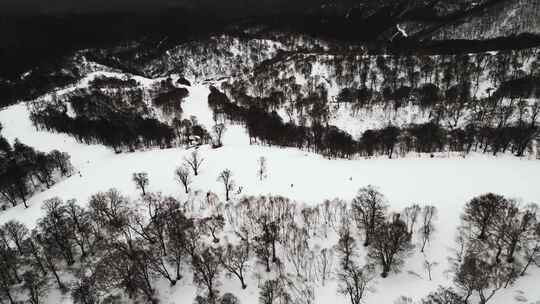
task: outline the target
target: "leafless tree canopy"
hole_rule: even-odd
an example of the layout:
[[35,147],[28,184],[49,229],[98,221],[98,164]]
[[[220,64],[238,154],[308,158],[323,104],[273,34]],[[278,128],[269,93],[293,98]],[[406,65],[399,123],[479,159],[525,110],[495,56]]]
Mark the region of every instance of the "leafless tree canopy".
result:
[[190,155],[189,157],[185,157],[184,160],[187,165],[193,170],[193,174],[196,176],[200,173],[200,168],[204,160],[199,154],[198,150],[194,150]]

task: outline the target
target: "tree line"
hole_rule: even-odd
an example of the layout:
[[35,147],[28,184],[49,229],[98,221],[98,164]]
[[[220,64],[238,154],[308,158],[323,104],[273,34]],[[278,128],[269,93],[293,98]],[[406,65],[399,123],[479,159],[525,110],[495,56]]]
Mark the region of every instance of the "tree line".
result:
[[52,96],[52,100],[48,102],[37,101],[32,104],[30,119],[36,128],[68,134],[75,137],[78,141],[88,144],[101,144],[111,147],[118,153],[126,150],[133,151],[138,149],[151,147],[170,148],[178,144],[188,144],[191,136],[197,136],[199,144],[209,142],[209,133],[194,119],[181,119],[182,110],[181,103],[189,92],[184,88],[177,88],[172,85],[170,79],[159,82],[152,87],[148,93],[151,97],[152,103],[166,115],[171,117],[170,122],[163,122],[157,119],[144,100],[146,92],[138,86],[134,79],[123,79],[112,77],[98,77],[92,81],[89,89],[79,89],[64,96]]
[[208,101],[209,105],[218,116],[236,123],[243,123],[247,128],[251,143],[257,143],[281,146],[290,146],[312,151],[333,157],[349,158],[355,155],[365,156],[386,155],[391,158],[396,155],[404,155],[410,152],[425,153],[430,153],[450,151],[467,154],[473,151],[496,154],[510,152],[518,156],[523,156],[538,133],[537,119],[540,107],[534,107],[533,117],[531,122],[525,120],[524,116],[513,124],[504,124],[494,127],[485,126],[473,122],[462,128],[447,129],[435,120],[424,123],[407,125],[401,127],[390,125],[380,130],[366,130],[359,139],[355,139],[348,133],[334,126],[326,124],[321,121],[316,121],[311,126],[297,125],[293,122],[284,122],[280,115],[275,111],[268,112],[265,107],[255,102],[246,107],[234,103],[223,93],[212,86]]
[[21,202],[28,208],[28,200],[35,192],[40,190],[44,187],[49,188],[61,179],[72,175],[74,169],[70,161],[70,157],[67,153],[56,150],[46,153],[36,150],[16,140],[12,146],[5,138],[0,136],[0,201],[2,204],[1,208],[5,209],[9,206],[16,206]]

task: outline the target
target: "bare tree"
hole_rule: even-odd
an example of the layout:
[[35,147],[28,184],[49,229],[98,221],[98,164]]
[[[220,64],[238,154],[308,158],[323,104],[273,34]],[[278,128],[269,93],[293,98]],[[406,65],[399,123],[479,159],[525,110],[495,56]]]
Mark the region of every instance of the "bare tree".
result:
[[[270,247],[271,253],[271,259],[274,263],[278,262],[276,250],[277,244],[280,240],[280,235],[281,229],[280,220],[275,218],[272,219],[270,215],[264,214],[256,219],[259,231],[261,232],[261,235],[256,238],[259,244],[264,243]],[[272,211],[265,210],[270,213]]]
[[479,304],[486,304],[497,292],[511,284],[518,278],[518,272],[510,265],[506,265],[491,263],[489,255],[487,261],[485,255],[468,250],[461,261],[452,266],[454,274],[454,282],[459,289],[464,293],[464,301],[467,303],[470,297],[475,293],[479,299]]
[[170,270],[170,266],[167,262],[167,257],[163,255],[163,252],[159,246],[150,246],[149,249],[147,262],[150,269],[151,270],[159,275],[165,279],[169,281],[170,285],[172,286],[176,285],[178,279],[178,275],[175,276],[174,272]]
[[260,234],[255,236],[253,239],[254,241],[254,251],[256,255],[259,260],[259,263],[265,266],[267,272],[270,272],[270,262],[278,263],[278,259],[276,253],[276,244],[279,240],[280,225],[274,221],[270,220],[268,215],[265,214],[255,219],[256,228]]
[[206,217],[200,220],[201,227],[205,233],[209,233],[212,238],[214,243],[219,243],[220,239],[216,235],[221,232],[223,229],[225,225],[225,220],[223,216],[221,215],[213,215],[209,217]]
[[532,203],[523,210],[519,210],[512,221],[509,224],[505,234],[504,240],[506,247],[506,256],[507,262],[511,263],[514,262],[514,256],[517,251],[524,247],[524,243],[529,239],[531,235],[534,235],[537,222],[536,215],[538,211],[538,206]]
[[94,271],[93,273],[93,269],[88,269],[91,267],[81,267],[77,272],[76,280],[73,284],[71,291],[71,297],[74,304],[95,304],[99,302],[98,277]]
[[29,261],[31,265],[37,268],[41,271],[42,275],[45,276],[47,275],[47,271],[45,267],[44,261],[42,255],[40,251],[40,247],[37,244],[32,238],[33,237],[29,237],[24,240],[23,246],[28,249],[27,250],[30,256],[29,257]]
[[189,192],[189,187],[192,182],[191,176],[189,171],[187,167],[185,166],[179,166],[175,171],[175,176],[176,180],[182,184],[184,188],[186,194],[190,193]]
[[367,187],[363,187],[358,191],[357,196],[353,199],[352,206],[353,214],[359,229],[364,229],[365,235],[364,246],[369,246],[373,235],[378,226],[384,221],[387,207],[384,197],[375,187],[368,185]]
[[436,207],[432,206],[424,206],[422,210],[422,225],[420,228],[420,233],[422,246],[420,251],[423,252],[427,242],[429,242],[433,233],[435,229],[434,226],[433,221],[436,216],[437,211]]
[[[468,302],[469,298],[474,295],[479,299],[479,304],[486,304],[500,290],[514,283],[517,279],[522,268],[521,263],[501,263],[499,257],[505,246],[505,236],[511,223],[516,222],[519,209],[514,201],[505,199],[500,196],[491,195],[480,199],[484,202],[477,202],[473,204],[488,204],[480,207],[469,204],[465,206],[464,224],[459,229],[458,243],[459,247],[456,251],[456,256],[450,259],[451,265],[451,271],[454,275],[454,283],[463,296],[464,301]],[[471,206],[479,209],[471,210]],[[480,238],[483,230],[484,237]]]
[[514,221],[519,211],[517,204],[514,200],[508,200],[504,199],[498,207],[496,212],[492,215],[491,223],[488,227],[485,239],[480,239],[480,244],[484,245],[487,249],[491,250],[495,253],[494,256],[495,263],[499,264],[501,260],[500,258],[503,252],[505,245],[505,239],[508,233],[510,227]]
[[391,270],[398,271],[406,255],[411,251],[414,246],[410,242],[410,236],[408,232],[406,224],[400,219],[399,214],[394,216],[393,220],[382,223],[375,231],[373,242],[368,251],[368,258],[373,261],[380,263],[383,269],[381,275],[384,279]]
[[535,224],[534,231],[533,231],[524,245],[524,252],[525,264],[520,274],[522,276],[525,274],[528,268],[532,263],[540,267],[540,223]]
[[334,255],[333,250],[326,248],[322,248],[316,258],[316,263],[319,274],[321,278],[322,287],[323,286],[324,286],[327,279],[328,279],[332,272],[333,262],[333,257]]
[[138,298],[143,297],[145,303],[157,304],[158,302],[155,296],[155,288],[151,285],[157,274],[151,266],[151,254],[144,244],[141,239],[133,238],[129,235],[126,235],[126,239],[121,241],[110,241],[104,254],[97,263],[95,273],[107,274],[105,280],[109,288],[122,288],[134,303]]
[[464,213],[462,216],[462,220],[471,224],[472,227],[477,234],[477,239],[484,240],[487,238],[489,230],[502,206],[506,204],[507,200],[502,196],[491,193],[489,193],[474,198],[466,204]]
[[225,169],[220,173],[218,177],[218,181],[220,181],[223,183],[225,190],[226,197],[226,201],[229,201],[230,196],[230,192],[234,190],[235,184],[232,178],[232,173],[229,169]]
[[254,250],[260,264],[264,266],[266,270],[266,272],[270,272],[271,271],[270,267],[272,256],[271,243],[265,240],[262,236],[258,237],[260,236],[254,238]]
[[192,254],[191,261],[192,259],[193,279],[194,283],[200,288],[205,288],[207,292],[207,299],[209,300],[209,304],[216,304],[219,297],[219,291],[216,289],[219,284],[218,280],[221,270],[220,268],[221,264],[219,260],[219,254],[216,254],[216,251],[208,247],[204,247]]
[[249,246],[244,243],[237,245],[233,245],[229,243],[221,253],[220,257],[220,261],[223,267],[231,274],[235,275],[239,280],[241,284],[242,290],[247,288],[245,281],[245,272],[248,267],[249,255]]
[[146,195],[146,189],[149,184],[148,174],[145,172],[141,172],[137,173],[133,173],[133,177],[132,178],[137,188],[141,190],[143,196]]
[[200,171],[200,168],[204,160],[204,158],[203,158],[199,155],[198,150],[194,150],[190,155],[189,157],[185,157],[184,160],[187,165],[192,169],[195,176],[197,176]]
[[342,260],[341,264],[343,269],[347,270],[352,262],[351,259],[353,258],[356,247],[356,241],[352,236],[350,230],[346,225],[340,229],[338,243],[336,247],[336,251],[341,255]]
[[414,204],[404,209],[402,215],[403,219],[405,222],[408,228],[409,234],[412,236],[414,229],[416,223],[421,210],[420,206],[418,204]]
[[43,277],[31,270],[23,273],[23,282],[24,280],[23,288],[28,291],[29,297],[28,302],[32,304],[38,304],[43,303],[42,299],[45,295],[47,291],[47,282],[46,277]]
[[[12,285],[14,285],[16,282],[12,276],[10,274],[5,268],[6,267],[5,263],[0,263],[0,288],[2,291],[3,296],[7,298],[10,304],[15,304],[17,303],[14,298],[12,294],[13,290]],[[1,300],[5,299],[2,296]]]
[[46,266],[49,271],[52,272],[56,280],[59,289],[64,291],[66,287],[60,278],[58,266],[60,263],[59,258],[60,254],[58,252],[57,248],[52,243],[50,239],[46,239],[41,237],[37,232],[38,231],[32,230],[32,239],[35,239],[39,245],[35,247],[35,243],[31,240],[30,243],[38,253],[34,256],[42,256]]
[[285,233],[288,235],[284,247],[287,260],[294,266],[298,277],[310,278],[312,275],[312,267],[314,260],[314,252],[310,250],[308,240],[309,242],[309,235],[305,229],[301,228],[294,224],[291,224]]
[[222,123],[217,123],[219,124],[215,124],[212,128],[213,132],[215,135],[215,142],[214,147],[217,148],[221,147],[223,146],[222,139],[223,135],[226,130],[226,126]]
[[349,267],[338,272],[337,277],[339,283],[337,292],[348,297],[351,304],[360,304],[366,292],[369,288],[369,284],[374,278],[373,271],[370,266],[364,267],[358,267],[355,263],[351,263]]
[[432,269],[438,265],[438,263],[434,261],[429,261],[424,255],[424,261],[423,265],[428,275],[429,280],[431,281],[432,279]]
[[59,254],[63,257],[67,264],[71,265],[75,263],[73,245],[73,238],[74,228],[71,224],[65,203],[60,198],[53,198],[45,201],[42,208],[46,213],[44,217],[40,219],[38,225],[41,231],[42,243],[46,251],[48,251],[51,256],[55,256]]
[[96,224],[96,230],[101,233],[110,237],[111,239],[121,234],[123,235],[127,235],[128,220],[130,212],[129,201],[126,197],[121,195],[117,189],[111,189],[106,192],[102,192],[92,195],[88,203],[90,212],[93,220]]
[[258,160],[258,165],[257,176],[258,176],[260,181],[267,178],[267,161],[265,157],[263,156],[261,156]]
[[[187,255],[189,254],[189,237],[188,232],[195,232],[193,220],[186,217],[179,207],[178,203],[167,207],[168,215],[166,218],[166,229],[168,253],[169,262],[175,266],[176,274],[176,282],[182,278],[181,272],[181,268]],[[196,235],[193,233],[190,235],[197,239]]]
[[54,162],[59,169],[62,176],[69,176],[73,173],[74,169],[70,161],[70,156],[68,153],[57,151],[59,150],[54,150],[49,153],[50,158],[54,161]]
[[259,296],[259,304],[270,304],[291,303],[291,297],[288,293],[282,281],[278,279],[271,279],[273,280],[268,280],[263,283],[260,289]]
[[15,220],[11,220],[4,224],[1,230],[5,232],[9,238],[15,245],[20,255],[24,254],[22,245],[24,240],[28,235],[29,232],[25,225]]
[[80,250],[81,254],[81,259],[83,259],[89,254],[93,253],[96,241],[96,237],[94,231],[90,213],[85,209],[81,207],[77,204],[76,200],[72,199],[67,202],[66,207],[66,212],[69,223],[69,225],[73,227],[73,233],[72,237],[75,242],[78,246]]

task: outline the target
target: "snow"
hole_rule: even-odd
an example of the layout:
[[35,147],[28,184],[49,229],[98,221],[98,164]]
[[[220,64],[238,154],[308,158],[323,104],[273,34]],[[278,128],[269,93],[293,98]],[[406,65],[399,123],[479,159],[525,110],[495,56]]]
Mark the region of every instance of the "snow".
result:
[[406,31],[398,24],[396,24],[396,27],[399,32],[404,36],[402,37],[408,37],[408,35]]
[[378,104],[373,105],[368,108],[365,107],[358,109],[355,114],[354,106],[346,103],[336,103],[335,107],[331,111],[332,115],[330,116],[329,123],[352,135],[356,139],[360,138],[363,133],[367,130],[372,130],[383,129],[389,125],[400,126],[406,126],[410,124],[418,124],[430,122],[429,111],[423,111],[420,107],[410,103],[395,110],[388,110],[384,105]]
[[192,115],[197,117],[198,123],[204,126],[207,130],[211,130],[211,127],[215,124],[212,112],[208,108],[207,102],[209,93],[210,93],[208,87],[201,85],[196,85],[192,87],[184,87],[189,90],[189,96],[185,98],[184,102],[182,104],[182,108],[186,115]]
[[[374,288],[366,297],[366,303],[392,303],[401,295],[419,299],[438,286],[452,284],[444,272],[448,269],[447,259],[454,245],[454,237],[463,205],[474,196],[488,192],[494,192],[510,197],[519,198],[523,203],[540,202],[540,162],[505,156],[496,157],[474,154],[465,158],[434,158],[411,156],[399,159],[380,158],[351,160],[331,159],[296,149],[259,146],[250,146],[244,127],[237,125],[229,125],[224,137],[224,147],[216,150],[204,145],[198,149],[204,158],[201,175],[194,178],[192,189],[198,189],[203,193],[210,190],[224,198],[223,185],[217,181],[218,173],[227,168],[231,170],[237,185],[243,187],[242,195],[277,194],[283,195],[301,204],[317,204],[332,198],[352,199],[360,187],[370,184],[376,185],[387,198],[393,211],[398,211],[413,203],[435,205],[440,214],[436,224],[436,234],[426,253],[430,260],[440,263],[433,270],[433,281],[427,280],[422,265],[424,259],[418,252],[408,259],[402,272],[384,279],[377,278]],[[11,142],[17,137],[24,143],[43,151],[58,149],[69,153],[75,166],[80,172],[31,198],[29,210],[20,205],[0,213],[0,224],[15,218],[32,227],[42,214],[41,204],[43,200],[58,196],[65,200],[74,198],[84,205],[92,194],[115,187],[136,200],[138,193],[131,179],[131,173],[144,171],[149,175],[150,191],[160,191],[186,200],[181,187],[174,179],[173,171],[191,151],[180,148],[117,154],[102,145],[83,145],[67,135],[38,131],[30,123],[28,110],[23,103],[0,110],[0,121],[4,128],[1,133]],[[189,88],[190,95],[182,105],[186,116],[195,115],[200,123],[209,128],[215,123],[206,102],[209,92],[208,85],[196,84]],[[496,295],[493,304],[512,303],[521,290],[531,302],[540,300],[540,290],[534,287],[540,272],[538,268],[532,268],[529,275],[520,279],[516,285]],[[163,281],[159,281],[159,293],[163,303],[191,303],[196,291],[192,285],[191,274],[187,274],[173,289]],[[251,271],[247,289],[242,291],[236,279],[222,278],[221,292],[232,292],[246,304],[255,303],[258,296],[257,280]],[[324,286],[316,286],[316,303],[346,303],[347,299],[336,294],[335,281]],[[267,157],[268,179],[261,182],[256,177],[257,160],[262,156]],[[50,295],[59,303],[70,303],[69,296]]]

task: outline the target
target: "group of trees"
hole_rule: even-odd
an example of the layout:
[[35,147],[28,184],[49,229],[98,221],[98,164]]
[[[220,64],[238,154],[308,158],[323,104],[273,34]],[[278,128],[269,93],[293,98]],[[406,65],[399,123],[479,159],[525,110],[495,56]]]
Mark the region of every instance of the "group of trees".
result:
[[[185,157],[182,165],[176,168],[174,173],[175,179],[182,186],[184,191],[186,194],[190,193],[190,186],[193,181],[191,171],[193,172],[193,176],[198,176],[202,165],[205,159],[198,153],[198,150],[194,150],[189,156]],[[217,178],[217,181],[223,184],[224,188],[226,202],[229,202],[232,192],[237,187],[233,178],[233,174],[230,169],[225,169],[220,172]],[[146,173],[136,173],[134,176],[134,181],[137,187],[145,194],[145,187],[142,186],[143,182],[147,185],[148,181]],[[257,174],[261,174],[261,167],[257,173]]]
[[510,152],[517,156],[523,156],[528,152],[532,151],[531,142],[538,134],[539,130],[535,123],[531,125],[521,123],[516,125],[496,127],[482,127],[474,123],[469,124],[462,128],[447,129],[432,121],[421,124],[413,124],[402,128],[391,126],[378,130],[368,130],[363,133],[359,142],[359,153],[366,156],[379,155],[386,155],[391,158],[396,151],[401,155],[414,151],[420,153],[447,152],[458,152],[462,154],[467,154],[471,152],[479,152],[496,154]]
[[[431,55],[403,54],[368,54],[359,50],[326,54],[313,53],[284,56],[275,60],[262,63],[254,73],[235,78],[232,82],[225,83],[224,90],[238,102],[243,103],[244,97],[236,96],[240,91],[251,96],[263,98],[267,96],[274,100],[273,96],[286,95],[285,101],[289,101],[299,116],[308,112],[301,109],[309,109],[310,103],[305,101],[323,88],[328,88],[332,85],[341,90],[336,99],[338,103],[348,103],[360,108],[382,105],[389,110],[394,110],[406,105],[411,101],[427,110],[440,104],[459,106],[463,106],[475,98],[482,98],[481,87],[485,83],[492,87],[491,91],[506,87],[505,83],[511,81],[519,83],[527,82],[528,86],[514,86],[513,92],[518,92],[522,98],[534,97],[534,90],[538,85],[531,81],[531,77],[538,77],[540,63],[538,48],[516,50],[506,50],[495,52],[483,52],[472,54]],[[325,102],[323,95],[318,98]]]
[[[185,202],[148,191],[148,176],[142,172],[133,176],[134,182],[143,193],[138,201],[132,201],[114,189],[91,196],[87,207],[82,207],[74,200],[64,201],[59,198],[52,198],[43,203],[44,215],[31,231],[18,221],[11,221],[0,227],[1,247],[0,268],[1,297],[12,304],[26,296],[31,303],[40,303],[51,287],[49,280],[62,292],[70,292],[75,303],[99,303],[117,300],[127,297],[132,301],[138,299],[150,303],[157,303],[156,280],[165,280],[173,286],[184,277],[188,267],[193,274],[193,283],[200,289],[195,303],[239,303],[232,294],[222,294],[219,287],[225,273],[236,279],[243,290],[247,287],[250,276],[258,272],[272,274],[260,284],[260,303],[279,303],[284,300],[314,303],[314,283],[323,284],[334,277],[334,257],[341,257],[349,262],[342,262],[337,275],[342,293],[356,293],[356,298],[360,299],[379,264],[385,277],[391,270],[397,270],[402,259],[411,248],[412,233],[419,211],[413,217],[411,212],[405,212],[406,216],[394,215],[388,220],[383,196],[372,187],[362,188],[352,204],[337,200],[309,207],[298,208],[297,204],[283,197],[275,196],[245,197],[237,201],[222,202],[211,191],[201,198],[196,192]],[[361,230],[369,237],[369,266],[358,268],[356,262],[357,250],[354,246],[355,239]],[[323,248],[311,245],[311,238],[330,240],[335,232],[339,237],[338,245],[329,243]],[[219,175],[225,185],[232,185],[230,171],[226,170]]]
[[168,78],[164,80],[159,82],[158,82],[151,88],[151,92],[154,97],[152,99],[152,103],[155,107],[160,108],[165,115],[171,117],[180,118],[183,112],[182,106],[181,105],[185,98],[189,96],[189,92],[186,88],[180,87],[176,87],[173,83],[172,79]]
[[66,153],[56,150],[46,153],[38,151],[16,140],[12,147],[3,137],[0,137],[0,201],[4,210],[8,206],[16,206],[21,202],[27,207],[28,200],[33,193],[45,187],[49,188],[59,180],[72,174],[73,170],[70,160],[70,156]]
[[[341,260],[340,264],[341,270],[337,273],[341,288],[340,292],[349,296],[352,304],[357,304],[361,302],[362,297],[374,275],[377,269],[380,269],[380,275],[384,278],[393,272],[399,272],[405,262],[405,258],[411,254],[417,243],[423,253],[426,244],[432,237],[434,230],[434,222],[436,214],[436,208],[429,205],[422,207],[416,204],[407,207],[400,213],[387,213],[388,206],[383,195],[372,186],[368,186],[360,189],[353,200],[349,212],[345,207],[342,212],[351,214],[347,217],[343,218],[338,231],[339,240],[336,248]],[[363,238],[363,245],[367,250],[365,266],[360,266],[358,259],[359,254],[357,242]]]
[[285,146],[291,146],[315,151],[338,157],[349,157],[356,153],[357,148],[356,141],[347,133],[333,126],[324,126],[319,124],[311,127],[297,125],[290,122],[284,123],[281,117],[275,112],[268,113],[258,105],[254,104],[246,108],[231,102],[226,95],[221,92],[215,87],[211,87],[211,92],[208,98],[209,105],[217,115],[232,121],[244,124],[248,131],[251,143],[258,142],[262,144]]
[[[136,205],[114,189],[91,197],[87,208],[82,207],[74,200],[65,202],[58,198],[49,199],[43,203],[44,217],[39,220],[37,227],[30,231],[21,223],[12,220],[1,227],[2,245],[1,268],[2,299],[15,304],[24,294],[31,303],[40,303],[50,287],[47,281],[52,280],[61,291],[71,293],[74,303],[99,303],[117,300],[127,296],[132,301],[139,299],[148,303],[157,303],[155,283],[157,279],[167,280],[172,286],[182,279],[188,265],[193,274],[193,282],[200,291],[195,303],[239,303],[232,294],[221,294],[219,288],[222,274],[227,273],[238,279],[243,289],[247,287],[247,277],[254,267],[252,260],[257,251],[261,259],[271,259],[272,251],[261,251],[278,245],[277,227],[264,214],[265,222],[253,227],[245,227],[240,231],[244,237],[233,240],[219,238],[225,226],[240,220],[236,218],[225,219],[225,215],[215,212],[226,208],[231,212],[250,206],[229,204],[228,208],[218,201],[210,199],[202,200],[199,208],[212,208],[210,216],[202,217],[189,204],[153,193],[146,193]],[[274,251],[272,263],[279,261]],[[110,291],[121,290],[121,295]],[[266,203],[258,208],[267,208]]]
[[246,69],[250,69],[254,67],[265,60],[270,59],[276,54],[275,42],[270,40],[253,37],[248,38],[244,34],[240,37],[236,37],[229,35],[216,35],[206,39],[184,42],[169,50],[160,57],[150,61],[146,62],[144,67],[145,71],[151,71],[156,77],[178,73],[189,79],[199,82],[211,79],[218,79],[219,77],[236,76],[245,73]]
[[89,144],[102,144],[111,147],[118,153],[125,149],[132,151],[142,147],[149,147],[158,146],[162,148],[168,148],[172,147],[175,136],[173,129],[153,118],[143,118],[139,116],[128,113],[109,113],[106,117],[90,119],[83,116],[74,118],[53,108],[49,108],[41,112],[31,114],[31,119],[35,126],[42,129],[64,133],[74,136],[77,140]]
[[[253,275],[259,276],[259,302],[263,304],[286,303],[313,303],[315,284],[325,285],[329,280],[338,280],[338,293],[344,295],[351,304],[361,304],[378,272],[382,278],[400,270],[415,247],[422,253],[434,235],[437,212],[436,207],[413,205],[405,208],[399,213],[391,212],[384,196],[373,186],[362,187],[350,203],[337,199],[310,206],[302,206],[282,196],[249,196],[222,202],[212,191],[205,194],[193,190],[185,201],[148,191],[148,174],[135,173],[132,178],[142,193],[135,202],[113,189],[92,195],[86,208],[74,200],[65,202],[56,197],[43,202],[44,215],[31,232],[20,222],[11,221],[0,227],[1,246],[0,263],[0,296],[11,304],[26,296],[31,303],[38,303],[49,290],[51,280],[62,292],[70,292],[75,303],[101,303],[105,301],[138,300],[157,304],[156,281],[163,280],[174,286],[190,272],[199,291],[195,303],[223,304],[239,302],[234,295],[221,292],[221,283],[225,275],[236,280],[242,289],[246,289]],[[456,257],[451,264],[455,288],[441,288],[424,299],[424,303],[439,303],[462,304],[477,298],[484,304],[500,289],[510,285],[532,265],[540,265],[540,227],[537,220],[538,209],[533,205],[522,207],[515,201],[493,194],[487,194],[472,199],[466,204],[459,233]],[[225,170],[218,176],[228,192],[233,184],[231,171]],[[195,152],[186,159],[200,167],[204,160]],[[426,258],[426,270],[430,280],[432,267],[437,265]],[[194,169],[186,164],[188,178]],[[175,175],[181,180],[181,169]]]
[[205,127],[199,124],[195,116],[190,116],[190,119],[184,118],[182,119],[177,117],[173,118],[172,122],[171,124],[175,132],[178,142],[187,146],[190,146],[210,143],[212,139],[211,135]]
[[98,77],[90,82],[90,89],[79,89],[60,97],[53,95],[52,100],[48,102],[36,101],[32,106],[30,118],[37,128],[70,134],[79,141],[89,144],[103,144],[113,148],[118,154],[124,150],[133,151],[140,148],[158,147],[163,148],[169,148],[176,144],[200,144],[209,142],[210,135],[194,118],[188,119],[181,119],[182,110],[181,103],[189,92],[184,88],[175,88],[170,79],[160,82],[151,89],[152,103],[170,119],[169,123],[163,122],[155,118],[154,111],[148,107],[144,100],[145,92],[133,79],[123,79],[112,77]]
[[98,76],[91,80],[90,83],[91,87],[96,88],[116,89],[125,88],[135,88],[139,86],[139,83],[135,79],[128,77],[120,78],[116,77],[102,76]]
[[[144,116],[143,111],[145,107],[142,98],[142,91],[138,90],[118,91],[113,95],[94,89],[92,90],[77,90],[67,97],[67,101],[52,102],[43,107],[39,104],[35,104],[31,112],[30,119],[37,128],[70,134],[80,141],[89,144],[99,143],[112,147],[116,152],[120,152],[124,149],[134,150],[140,147],[158,146],[163,148],[172,146],[175,134],[172,128],[156,119]],[[70,115],[67,104],[71,105],[75,115]]]
[[[515,124],[502,123],[495,127],[482,126],[482,124],[473,122],[462,128],[458,127],[448,129],[435,120],[419,124],[413,124],[401,127],[391,125],[379,130],[366,130],[358,140],[354,139],[350,134],[332,125],[323,125],[316,123],[310,126],[298,125],[292,122],[285,123],[281,117],[274,111],[269,113],[259,104],[255,103],[246,108],[230,101],[228,97],[215,88],[211,88],[211,92],[208,99],[210,107],[218,114],[229,120],[244,123],[248,130],[251,142],[258,142],[262,144],[297,147],[334,157],[348,158],[357,155],[367,156],[380,155],[386,155],[391,158],[397,154],[402,155],[411,152],[425,153],[444,152],[460,152],[465,154],[475,151],[497,153],[511,152],[519,156],[523,156],[532,141],[538,133],[537,119],[540,112],[540,102],[530,109],[531,120],[527,122],[525,113]],[[528,111],[523,104],[523,114]]]
[[457,239],[458,246],[452,265],[455,286],[465,302],[472,298],[478,299],[481,304],[487,303],[498,291],[511,285],[521,276],[525,274],[531,264],[540,265],[540,249],[539,245],[540,229],[540,223],[538,219],[538,206],[534,204],[523,206],[515,200],[506,198],[500,195],[490,193],[473,198],[466,204],[462,218],[462,222]]
[[449,303],[447,304],[488,303],[500,291],[515,283],[521,276],[525,275],[531,265],[540,266],[540,223],[538,219],[538,206],[534,204],[522,205],[514,199],[509,199],[497,194],[489,193],[475,197],[466,204],[461,218],[463,224],[458,228],[457,243],[454,256],[450,260],[454,286],[449,288],[441,287],[424,299],[422,303],[426,304]]
[[[253,137],[264,143],[302,147],[332,156],[347,157],[356,153],[371,155],[372,144],[358,139],[359,144],[345,132],[330,125],[330,118],[335,111],[344,107],[354,116],[370,117],[375,112],[382,111],[388,125],[381,124],[380,129],[367,130],[366,140],[372,137],[386,147],[403,136],[402,151],[436,152],[440,150],[468,152],[472,150],[495,153],[511,151],[518,156],[524,156],[534,138],[538,136],[538,115],[540,108],[537,79],[540,74],[538,49],[521,50],[465,55],[396,55],[336,54],[325,56],[298,54],[263,63],[251,74],[222,83],[223,96],[219,96],[217,90],[212,90],[210,104],[216,112],[232,120],[245,122]],[[419,119],[412,125],[402,124],[400,116],[409,116],[411,112],[418,112]],[[336,88],[341,89],[335,100],[330,100],[328,90]],[[375,153],[393,155],[393,148],[387,149],[377,149]],[[411,143],[426,139],[430,141],[411,148]],[[412,138],[417,135],[431,138]],[[315,72],[314,65],[320,66]],[[402,131],[398,134],[395,127]]]

